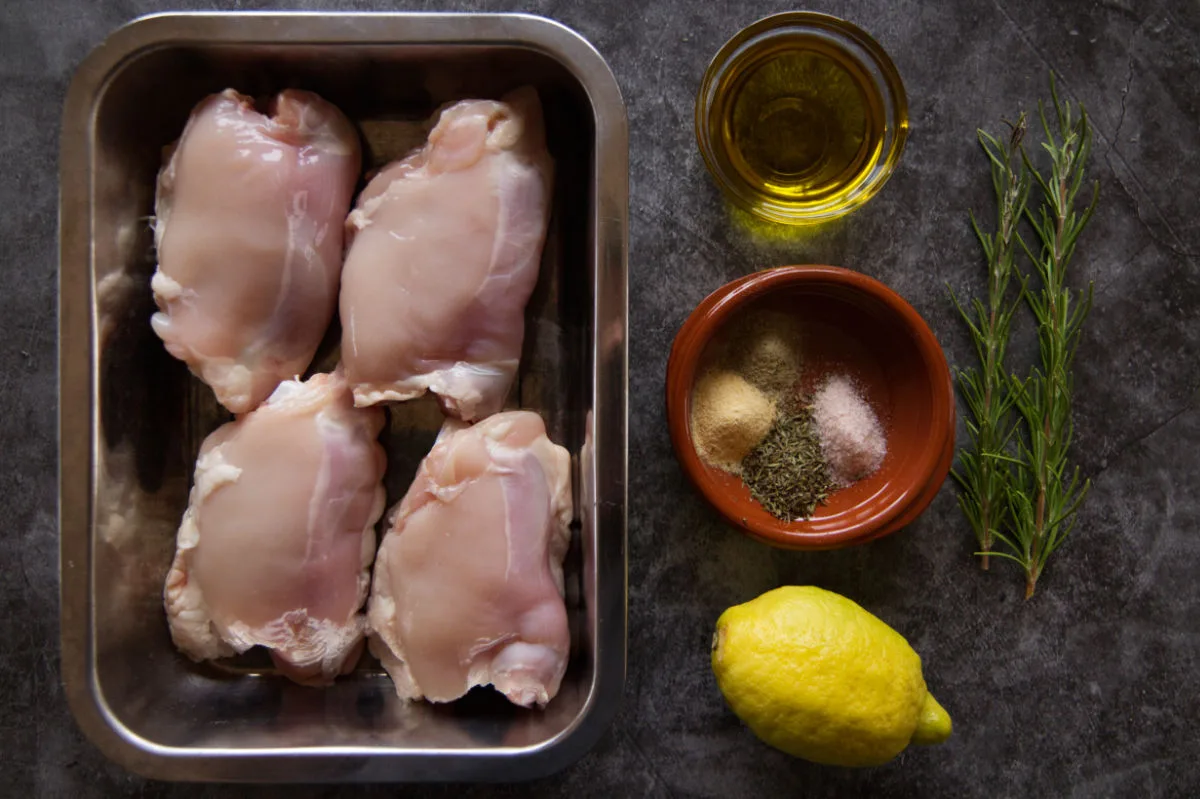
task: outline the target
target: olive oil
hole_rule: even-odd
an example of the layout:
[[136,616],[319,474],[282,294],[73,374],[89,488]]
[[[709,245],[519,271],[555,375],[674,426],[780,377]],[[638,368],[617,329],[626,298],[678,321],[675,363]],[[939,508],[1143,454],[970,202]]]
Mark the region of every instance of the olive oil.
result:
[[892,61],[869,35],[842,19],[809,12],[787,12],[760,20],[739,32],[722,47],[706,71],[696,103],[696,129],[699,146],[709,170],[732,201],[758,215],[776,222],[804,224],[835,218],[864,203],[882,187],[898,162],[908,131],[907,105],[903,85]]
[[873,168],[880,157],[884,124],[882,100],[857,64],[838,49],[820,43],[803,41],[796,43],[782,42],[742,64],[733,64],[722,86],[715,87],[718,103],[715,116],[721,120],[719,139],[739,177],[782,203],[801,204],[831,200],[853,188]]

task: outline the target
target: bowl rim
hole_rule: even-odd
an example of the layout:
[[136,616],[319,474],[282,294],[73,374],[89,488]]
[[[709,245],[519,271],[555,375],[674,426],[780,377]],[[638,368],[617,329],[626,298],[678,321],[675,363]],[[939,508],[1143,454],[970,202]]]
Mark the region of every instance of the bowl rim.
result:
[[[933,501],[948,473],[954,452],[955,408],[952,378],[943,350],[924,319],[903,297],[876,279],[845,268],[825,265],[787,265],[753,273],[723,284],[698,304],[678,331],[668,361],[665,388],[669,432],[678,462],[694,487],[726,520],[753,538],[778,547],[809,550],[837,548],[865,542],[890,534],[912,522]],[[928,373],[933,393],[932,417],[935,432],[926,442],[917,461],[912,484],[905,487],[901,500],[839,530],[820,532],[809,530],[807,521],[792,522],[784,528],[777,524],[768,526],[741,514],[732,499],[714,485],[692,442],[688,402],[703,351],[715,332],[741,307],[783,287],[814,286],[822,284],[848,288],[882,301],[911,335]]]

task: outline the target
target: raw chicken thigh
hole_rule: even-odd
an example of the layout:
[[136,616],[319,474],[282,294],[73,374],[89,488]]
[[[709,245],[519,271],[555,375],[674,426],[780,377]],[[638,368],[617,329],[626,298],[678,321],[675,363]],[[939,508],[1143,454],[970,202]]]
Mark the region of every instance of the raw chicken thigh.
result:
[[517,411],[494,415],[470,428],[449,420],[396,511],[377,557],[369,611],[371,650],[389,671],[400,697],[445,702],[461,697],[473,686],[491,684],[518,706],[545,705],[557,692],[568,661],[569,637],[563,593],[562,562],[569,544],[572,509],[569,454],[548,440],[542,420],[535,412]]
[[164,596],[173,641],[185,654],[199,661],[243,652],[256,645],[268,647],[277,666],[292,679],[305,684],[325,684],[354,667],[362,648],[366,617],[360,612],[369,588],[369,568],[375,553],[374,525],[382,513],[385,497],[381,482],[385,467],[384,450],[375,440],[383,425],[382,410],[354,408],[349,388],[340,374],[316,375],[305,382],[285,381],[259,409],[214,431],[202,445],[188,507],[179,530],[176,556],[166,581]]
[[424,147],[382,170],[366,187],[346,223],[350,241],[339,299],[343,330],[342,359],[358,405],[415,398],[429,390],[437,394],[446,413],[470,421],[500,410],[516,373],[524,332],[524,309],[536,282],[548,219],[553,164],[545,146],[541,109],[535,90],[526,87],[509,95],[503,102],[467,100],[442,109]]
[[344,223],[360,168],[360,148],[354,127],[337,108],[313,94],[288,89],[274,99],[270,118],[255,110],[253,100],[230,89],[205,99],[197,106],[157,181],[155,237],[159,263],[151,284],[159,310],[151,324],[172,355],[186,362],[193,372],[213,388],[219,401],[234,414],[256,408],[282,381],[302,374],[308,366],[334,314],[342,264]]

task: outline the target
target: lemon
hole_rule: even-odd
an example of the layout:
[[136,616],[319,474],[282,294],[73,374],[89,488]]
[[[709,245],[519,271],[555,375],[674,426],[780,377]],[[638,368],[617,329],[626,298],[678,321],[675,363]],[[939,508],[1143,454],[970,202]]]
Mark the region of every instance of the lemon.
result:
[[920,658],[899,633],[849,599],[819,588],[790,586],[772,590],[749,602],[727,609],[717,621],[711,661],[719,687],[732,709],[762,741],[789,754],[818,763],[845,766],[871,766],[886,763],[911,744],[939,744],[951,734],[951,718],[926,689]]

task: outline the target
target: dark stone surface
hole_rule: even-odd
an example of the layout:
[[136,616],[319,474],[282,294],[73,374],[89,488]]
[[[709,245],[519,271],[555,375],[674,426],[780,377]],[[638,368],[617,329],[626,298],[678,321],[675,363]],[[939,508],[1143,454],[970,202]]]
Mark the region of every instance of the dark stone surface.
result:
[[[786,5],[772,2],[544,2],[519,7],[559,19],[587,36],[610,62],[626,96],[631,126],[632,192],[630,222],[631,345],[629,674],[624,706],[610,733],[577,766],[536,784],[492,788],[424,787],[404,791],[416,796],[548,795],[684,796],[1194,796],[1200,794],[1200,407],[1200,296],[1197,150],[1200,146],[1200,12],[1196,4],[1022,0],[983,2],[830,2],[821,9],[854,20],[876,35],[897,61],[910,95],[912,134],[900,169],[879,197],[841,223],[791,238],[765,239],[732,220],[704,169],[692,133],[693,96],[708,58],[740,26]],[[971,562],[972,543],[949,486],[910,529],[874,545],[838,553],[798,554],[771,551],[726,528],[686,485],[670,451],[661,402],[667,352],[675,331],[694,304],[724,281],[755,269],[786,263],[839,263],[881,278],[906,296],[928,320],[954,363],[969,357],[968,341],[946,298],[945,282],[965,291],[981,285],[979,254],[964,217],[967,208],[990,214],[989,186],[973,133],[1045,95],[1047,66],[1060,71],[1065,92],[1088,103],[1097,129],[1092,173],[1101,181],[1102,203],[1077,257],[1076,279],[1096,281],[1096,306],[1078,357],[1077,454],[1094,487],[1073,536],[1053,561],[1034,601],[1022,602],[1020,577],[1008,567],[984,574]],[[0,747],[6,767],[0,794],[10,796],[239,796],[245,789],[147,783],[108,763],[78,732],[64,704],[57,668],[56,397],[55,319],[57,138],[62,101],[74,65],[116,25],[159,6],[150,2],[10,0],[0,10],[0,408]],[[758,743],[725,708],[707,666],[710,629],[720,610],[784,583],[814,583],[848,595],[904,633],[923,656],[928,683],[955,719],[955,734],[945,746],[908,752],[887,767],[863,771],[821,768],[788,758]],[[263,788],[264,796],[392,796],[395,788]],[[501,10],[511,4],[413,2],[409,7]],[[329,7],[379,9],[391,4],[345,1]]]

